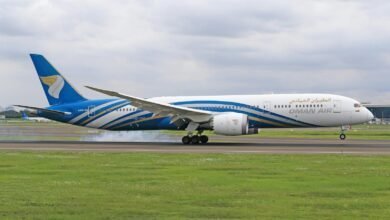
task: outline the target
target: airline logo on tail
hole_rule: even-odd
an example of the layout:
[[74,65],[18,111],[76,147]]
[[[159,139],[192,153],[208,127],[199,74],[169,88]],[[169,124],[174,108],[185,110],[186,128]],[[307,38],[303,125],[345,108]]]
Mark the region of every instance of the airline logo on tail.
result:
[[62,90],[64,86],[64,79],[59,75],[51,75],[53,76],[41,77],[40,76],[41,81],[46,85],[49,86],[48,93],[51,96],[57,99],[59,98],[60,93]]

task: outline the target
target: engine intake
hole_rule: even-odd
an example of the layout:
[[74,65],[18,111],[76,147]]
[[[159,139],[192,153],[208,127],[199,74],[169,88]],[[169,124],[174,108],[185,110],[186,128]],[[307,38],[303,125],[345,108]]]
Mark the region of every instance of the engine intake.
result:
[[233,136],[236,135],[242,135],[249,134],[248,116],[244,114],[238,113],[223,113],[225,114],[220,114],[213,117],[212,123],[212,127],[216,134]]

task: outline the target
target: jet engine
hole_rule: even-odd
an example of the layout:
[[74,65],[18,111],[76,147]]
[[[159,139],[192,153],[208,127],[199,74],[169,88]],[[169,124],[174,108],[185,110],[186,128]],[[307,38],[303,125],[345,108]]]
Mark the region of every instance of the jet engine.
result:
[[253,129],[249,129],[248,120],[248,116],[244,114],[238,113],[224,113],[214,116],[212,120],[212,127],[216,134],[233,136],[235,135],[239,135],[252,134],[257,133],[257,128],[256,131]]

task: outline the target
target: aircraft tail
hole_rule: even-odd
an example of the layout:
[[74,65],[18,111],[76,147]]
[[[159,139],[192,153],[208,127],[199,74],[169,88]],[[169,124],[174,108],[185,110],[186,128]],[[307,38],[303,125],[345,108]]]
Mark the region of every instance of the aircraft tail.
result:
[[23,120],[28,120],[28,116],[25,111],[21,111],[21,115]]
[[80,93],[76,91],[68,81],[47,61],[44,56],[36,54],[30,54],[31,58],[36,70],[45,93],[48,101],[50,105],[55,105],[75,102],[82,101],[86,100]]

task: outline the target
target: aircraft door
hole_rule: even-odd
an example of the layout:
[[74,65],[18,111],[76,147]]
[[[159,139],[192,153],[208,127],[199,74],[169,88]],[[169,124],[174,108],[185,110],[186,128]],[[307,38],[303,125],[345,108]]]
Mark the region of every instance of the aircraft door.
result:
[[264,112],[269,114],[271,112],[272,104],[270,101],[267,101],[263,102],[263,104]]
[[88,117],[94,117],[95,115],[95,108],[94,110],[95,106],[89,106],[88,109]]
[[334,100],[333,103],[333,113],[341,113],[342,111],[342,102],[339,100]]

